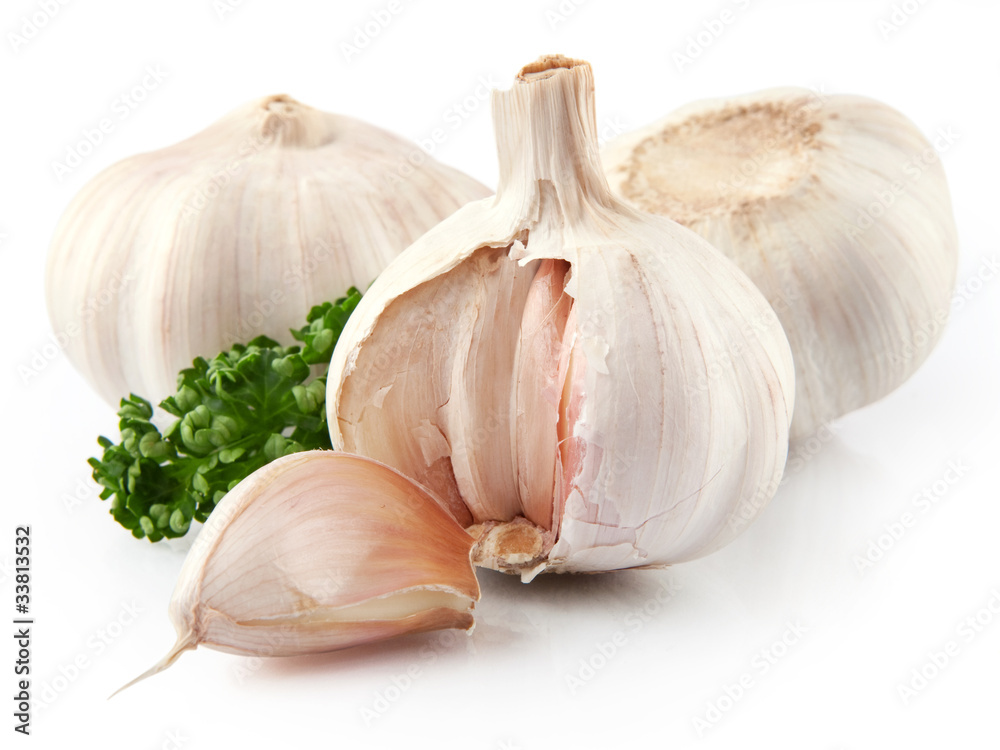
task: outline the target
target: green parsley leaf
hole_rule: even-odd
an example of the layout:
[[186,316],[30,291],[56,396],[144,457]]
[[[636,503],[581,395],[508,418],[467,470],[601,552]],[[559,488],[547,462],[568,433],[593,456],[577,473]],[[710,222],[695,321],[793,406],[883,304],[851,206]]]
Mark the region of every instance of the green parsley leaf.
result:
[[[103,487],[101,500],[111,499],[110,515],[136,538],[148,538],[151,542],[184,536],[193,520],[204,522],[221,499],[244,478],[276,458],[299,451],[331,447],[325,412],[326,369],[343,326],[360,300],[360,292],[352,287],[344,298],[311,308],[304,327],[291,333],[302,345],[283,347],[265,335],[235,346],[209,360],[200,357],[179,374],[177,392],[160,403],[161,408],[176,419],[162,434],[152,422],[154,410],[150,402],[134,394],[122,400],[119,409],[121,441],[117,444],[102,436],[97,440],[103,451],[102,458],[89,458],[94,480]],[[324,374],[313,376],[320,365]]]

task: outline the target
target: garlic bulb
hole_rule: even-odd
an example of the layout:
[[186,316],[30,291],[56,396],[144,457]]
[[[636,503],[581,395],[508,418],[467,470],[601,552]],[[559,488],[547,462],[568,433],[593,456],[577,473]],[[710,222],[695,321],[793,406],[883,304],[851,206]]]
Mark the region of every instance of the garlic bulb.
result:
[[591,69],[587,63],[549,56],[523,69],[511,91],[494,92],[493,105],[501,175],[497,196],[467,205],[415,242],[382,273],[359,304],[343,332],[329,369],[327,404],[333,445],[389,464],[440,495],[458,521],[478,538],[474,562],[529,578],[542,571],[597,571],[670,564],[702,555],[727,542],[757,514],[775,490],[784,465],[794,386],[791,355],[781,328],[762,295],[734,265],[696,234],[662,217],[640,214],[611,196],[598,159]]
[[795,357],[797,389],[791,435],[794,440],[811,434],[823,424],[881,398],[902,384],[925,360],[943,331],[955,282],[957,263],[957,235],[945,178],[936,150],[907,118],[884,104],[857,96],[820,96],[804,89],[776,89],[728,99],[697,102],[608,145],[602,157],[612,190],[637,208],[665,215],[696,231],[740,266],[765,294],[783,324]]
[[125,159],[96,176],[69,205],[57,228],[48,259],[46,290],[51,321],[72,362],[104,398],[113,404],[132,391],[157,401],[175,391],[177,373],[197,356],[210,356],[262,333],[291,345],[288,328],[299,325],[312,305],[341,296],[352,284],[363,289],[411,241],[466,202],[489,195],[489,190],[468,176],[428,158],[414,144],[361,121],[312,109],[286,96],[270,96],[239,107],[202,132],[171,147]]
[[283,457],[259,469],[227,495],[203,527],[183,566],[168,611],[178,635],[177,643],[157,665],[121,689],[169,667],[184,652],[200,645],[235,654],[286,656],[329,651],[406,634],[445,628],[473,628],[472,609],[480,594],[469,556],[474,540],[456,523],[432,495],[397,472],[368,458],[329,451],[307,451]]

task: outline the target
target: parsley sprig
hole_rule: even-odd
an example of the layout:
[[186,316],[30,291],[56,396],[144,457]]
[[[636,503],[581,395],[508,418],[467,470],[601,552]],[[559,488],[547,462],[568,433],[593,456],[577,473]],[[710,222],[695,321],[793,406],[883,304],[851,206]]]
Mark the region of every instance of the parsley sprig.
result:
[[209,360],[200,357],[178,375],[178,391],[160,403],[162,409],[177,419],[161,434],[152,421],[154,411],[150,402],[134,394],[120,402],[120,444],[101,436],[102,458],[89,458],[95,481],[102,485],[101,500],[112,498],[110,514],[136,538],[147,538],[152,542],[185,535],[193,519],[203,523],[221,499],[245,477],[276,458],[299,451],[331,447],[325,412],[326,373],[312,378],[314,365],[328,365],[335,345],[348,318],[362,296],[353,286],[343,298],[311,308],[304,327],[291,333],[301,345],[285,347],[262,335],[245,344],[239,344]]

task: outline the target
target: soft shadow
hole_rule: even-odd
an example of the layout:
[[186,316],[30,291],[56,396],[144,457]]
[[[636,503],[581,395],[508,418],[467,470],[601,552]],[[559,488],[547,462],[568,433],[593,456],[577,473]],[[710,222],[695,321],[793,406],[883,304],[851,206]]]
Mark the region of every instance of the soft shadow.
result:
[[384,642],[316,655],[245,661],[256,672],[279,678],[337,674],[341,676],[376,669],[399,672],[432,653],[435,660],[458,663],[491,652],[514,654],[519,644],[547,642],[574,630],[574,621],[602,618],[612,624],[652,602],[665,603],[656,610],[668,627],[706,627],[704,620],[712,612],[738,617],[743,613],[788,612],[835,606],[847,584],[857,584],[850,562],[858,536],[858,516],[864,516],[874,488],[888,481],[881,466],[871,457],[857,453],[834,435],[789,478],[754,523],[731,544],[706,558],[660,570],[630,570],[596,574],[542,574],[526,585],[518,577],[489,570],[477,570],[483,599],[476,606],[476,626],[470,637],[458,630],[409,635]]
[[405,669],[418,657],[432,649],[436,659],[460,659],[467,651],[466,645],[467,637],[463,631],[439,631],[432,633],[412,634],[377,643],[368,644],[335,651],[311,655],[264,658],[257,662],[251,658],[246,658],[247,669],[275,677],[296,678],[307,675],[348,675],[354,671],[363,672],[373,668]]
[[578,573],[548,573],[540,575],[525,585],[518,576],[480,568],[477,573],[484,600],[488,595],[500,594],[513,595],[526,602],[551,601],[556,598],[567,606],[590,606],[594,597],[620,595],[623,590],[639,590],[650,584],[649,570],[627,570],[596,574]]
[[852,561],[865,521],[872,513],[871,500],[880,486],[891,487],[891,479],[876,458],[855,452],[842,440],[834,435],[795,473],[787,477],[769,504],[743,534],[723,549],[701,560],[686,564],[685,577],[716,594],[741,600],[748,611],[807,607],[826,599],[825,607],[833,605],[841,592],[856,585],[858,580]]

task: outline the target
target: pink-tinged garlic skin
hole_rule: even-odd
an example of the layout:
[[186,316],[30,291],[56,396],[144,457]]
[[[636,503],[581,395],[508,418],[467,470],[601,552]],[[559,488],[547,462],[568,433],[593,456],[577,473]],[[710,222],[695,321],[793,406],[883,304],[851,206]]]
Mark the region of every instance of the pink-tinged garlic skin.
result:
[[[526,69],[510,91],[494,92],[494,117],[502,172],[497,197],[468,205],[420,238],[383,272],[352,315],[334,353],[328,377],[327,408],[334,446],[381,460],[449,499],[457,519],[481,537],[473,556],[478,563],[531,577],[541,571],[598,571],[671,564],[706,554],[735,536],[757,514],[776,489],[784,465],[795,385],[789,344],[765,299],[736,267],[698,235],[666,219],[638,213],[611,196],[597,157],[592,75],[588,64],[550,57]],[[539,328],[537,321],[547,307],[565,324]],[[551,481],[550,514],[541,498]]]
[[[185,563],[169,611],[180,633],[192,633],[200,644],[232,652],[254,654],[270,643],[278,656],[338,649],[406,633],[442,627],[469,629],[473,625],[471,610],[480,593],[469,559],[472,539],[426,490],[386,466],[364,457],[325,451],[307,451],[277,459],[243,481],[222,500],[200,533]],[[406,592],[435,592],[454,605],[407,612],[403,606],[398,615],[360,619],[350,613],[356,608]],[[280,636],[294,625],[295,638]]]
[[217,506],[186,557],[168,612],[177,632],[177,642],[164,659],[130,684],[168,668],[184,652],[200,645],[235,654],[281,656],[312,654],[360,645],[406,634],[446,628],[472,629],[474,605],[480,594],[470,556],[474,541],[436,497],[395,470],[369,458],[330,451],[306,451],[276,459],[238,484]]
[[576,426],[583,412],[586,383],[586,357],[581,348],[575,311],[571,309],[564,332],[559,362],[559,382],[561,386],[561,397],[558,408],[556,468],[553,501],[553,518],[562,519],[566,499],[571,493],[586,457],[587,443],[585,439],[575,434]]
[[[563,465],[562,514],[559,536],[549,558],[578,570],[670,564],[699,557],[730,541],[743,527],[732,518],[752,506],[755,516],[777,488],[785,461],[793,382],[791,355],[775,318],[747,278],[719,260],[713,248],[662,232],[655,247],[634,243],[628,254],[581,253],[570,263],[579,279],[598,279],[596,283],[576,285],[574,310],[580,320],[570,366],[570,401],[564,406],[572,431]],[[589,325],[584,310],[601,310],[602,301],[620,294],[623,284],[631,288],[632,306],[612,310],[606,323],[594,317]],[[745,335],[747,320],[771,320],[767,330]],[[665,260],[662,266],[653,260],[655,253]]]
[[515,433],[511,442],[516,454],[518,493],[524,516],[537,525],[547,529],[552,528],[554,510],[553,505],[560,442],[557,425],[561,421],[560,408],[566,378],[560,367],[567,320],[571,313],[572,299],[563,291],[569,266],[561,261],[546,260],[541,263],[532,283],[522,312],[519,347],[517,353]]

